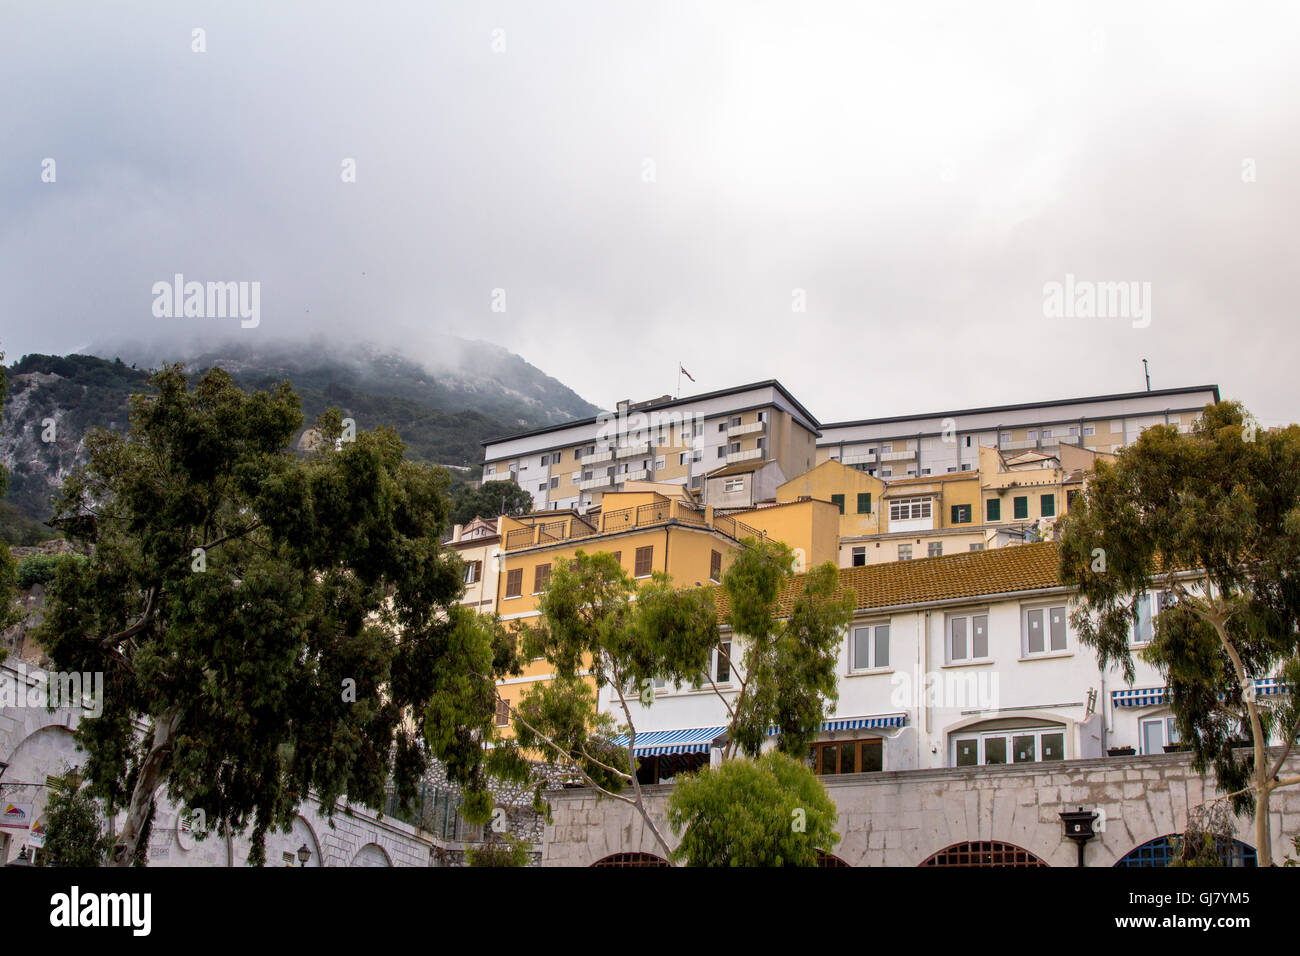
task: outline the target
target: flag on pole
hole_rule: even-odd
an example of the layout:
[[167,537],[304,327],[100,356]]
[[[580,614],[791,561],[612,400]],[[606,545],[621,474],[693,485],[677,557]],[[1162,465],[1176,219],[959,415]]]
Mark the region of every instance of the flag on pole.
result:
[[683,366],[679,362],[679,370],[681,374],[685,375],[688,379],[694,383],[695,380],[691,374],[685,370]]

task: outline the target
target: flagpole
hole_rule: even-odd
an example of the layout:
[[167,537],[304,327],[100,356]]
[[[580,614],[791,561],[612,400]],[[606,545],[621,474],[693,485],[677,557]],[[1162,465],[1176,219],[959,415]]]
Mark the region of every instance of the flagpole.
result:
[[676,393],[675,398],[680,398],[681,377],[682,375],[683,365],[679,359],[679,369]]

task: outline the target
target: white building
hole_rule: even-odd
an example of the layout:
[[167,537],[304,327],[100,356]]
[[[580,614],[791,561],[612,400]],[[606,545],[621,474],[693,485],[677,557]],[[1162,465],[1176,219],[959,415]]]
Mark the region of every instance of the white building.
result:
[[[1046,543],[840,570],[841,581],[857,594],[857,611],[841,646],[839,697],[811,753],[819,774],[922,769],[1103,757],[1112,748],[1132,747],[1138,754],[1158,754],[1177,741],[1163,679],[1154,667],[1135,658],[1136,678],[1131,687],[1117,668],[1100,669],[1095,652],[1081,645],[1069,621],[1071,591],[1059,584],[1056,544]],[[711,686],[677,688],[660,684],[650,707],[632,700],[631,711],[646,782],[662,781],[707,762],[728,721],[722,702]],[[1149,591],[1132,638],[1135,649],[1152,638],[1151,609],[1159,606],[1159,594]],[[726,663],[715,660],[713,678],[731,699],[739,692]],[[609,687],[601,689],[602,706],[622,715]],[[1260,681],[1260,694],[1278,693],[1277,682]]]

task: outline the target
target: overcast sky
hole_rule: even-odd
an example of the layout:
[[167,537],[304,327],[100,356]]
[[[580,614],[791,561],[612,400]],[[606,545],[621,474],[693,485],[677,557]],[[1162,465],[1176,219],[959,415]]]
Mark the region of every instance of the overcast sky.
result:
[[[0,7],[0,347],[9,357],[167,335],[182,343],[214,328],[246,344],[323,333],[341,349],[362,339],[435,363],[442,332],[501,343],[601,406],[673,392],[680,360],[703,391],[777,377],[823,421],[1141,389],[1144,357],[1156,388],[1215,382],[1268,423],[1297,420],[1296,216],[1300,208],[1300,33],[1296,5],[903,3],[341,2],[7,3]],[[261,321],[154,317],[152,285],[178,273],[189,279],[261,282]],[[1150,283],[1149,325],[1140,318],[1046,316],[1044,285],[1077,281]],[[355,160],[355,182],[343,182],[344,161]]]

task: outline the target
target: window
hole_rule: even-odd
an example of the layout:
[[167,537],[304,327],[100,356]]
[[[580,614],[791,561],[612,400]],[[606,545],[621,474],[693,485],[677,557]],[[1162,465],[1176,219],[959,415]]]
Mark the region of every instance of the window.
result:
[[865,554],[866,550],[865,546],[861,546],[852,548],[852,567],[866,566]]
[[548,484],[545,480],[539,484],[538,489],[540,491],[546,491],[548,488]]
[[1036,441],[1038,437],[1037,429],[1029,429],[1027,432],[1027,439]]
[[871,513],[871,493],[857,493],[857,514],[867,514]]
[[1095,436],[1095,426],[1091,425],[1084,425],[1084,436]]
[[520,597],[522,593],[523,568],[512,569],[507,572],[506,591],[506,598]]
[[1013,515],[1015,519],[1027,519],[1028,515],[1028,496],[1018,496],[1013,498]]
[[1042,653],[1065,651],[1067,647],[1067,622],[1065,605],[1029,607],[1022,611],[1022,656],[1026,657]]
[[1135,621],[1130,641],[1135,644],[1146,644],[1152,640],[1154,632],[1153,620],[1155,616],[1173,603],[1173,595],[1169,592],[1144,592],[1138,596],[1136,602],[1137,620]]
[[987,612],[949,615],[946,624],[948,636],[947,646],[949,663],[986,659],[988,654]]
[[1043,429],[1041,435],[1044,440],[1048,439],[1052,437],[1052,431],[1049,429]]
[[721,578],[722,568],[722,554],[715,550],[711,551],[709,579],[715,582],[719,582]]
[[863,625],[852,629],[851,654],[851,670],[858,671],[885,668],[889,667],[889,647],[890,625],[886,623]]
[[496,726],[507,726],[509,722],[509,699],[499,698],[496,703],[494,722]]
[[928,545],[928,556],[933,557],[942,556],[943,552],[943,546],[942,542],[930,542]]
[[653,546],[637,547],[635,554],[635,559],[634,576],[639,577],[648,576],[651,572],[653,561]]
[[545,590],[550,577],[551,567],[550,563],[536,565],[533,593],[535,594],[540,593]]
[[1040,496],[1040,515],[1043,517],[1051,517],[1055,515],[1055,498],[1054,494],[1044,494]]
[[552,464],[560,464],[562,457],[562,452],[556,452],[551,455],[551,460]]
[[883,769],[883,738],[876,737],[862,740],[844,741],[835,741],[813,744],[810,748],[808,761],[816,774],[836,774],[866,772],[877,772]]
[[488,466],[486,472],[489,475],[495,475],[495,466]]
[[1175,719],[1171,717],[1145,719],[1141,721],[1142,754],[1146,755],[1163,753],[1166,746],[1172,747],[1179,743],[1179,739]]
[[1077,490],[1070,490],[1066,492],[1066,507],[1067,511],[1074,507],[1074,504],[1080,492]]
[[971,523],[972,519],[972,506],[968,504],[964,505],[955,505],[951,506],[951,524]]
[[725,684],[730,682],[730,662],[731,642],[722,642],[716,654],[715,675],[714,680],[717,685]]
[[963,463],[960,467],[960,471],[968,471],[972,469],[972,465],[969,463]]
[[901,499],[890,502],[890,520],[895,521],[931,518],[931,498],[921,498]]
[[541,467],[545,467],[548,463],[549,459],[549,454],[541,456],[539,464]]
[[727,428],[727,422],[719,422],[717,430],[720,432],[725,432]]
[[551,477],[549,485],[550,489],[554,489],[558,488],[559,478],[557,477]]
[[725,479],[723,490],[728,493],[735,492],[743,492],[745,485],[745,480],[742,476],[738,478],[733,478]]
[[1058,726],[1004,730],[975,734],[954,736],[951,758],[955,767],[1064,760],[1064,731]]
[[730,420],[730,425],[733,427],[737,427],[742,424],[742,420],[741,416],[733,416]]
[[717,458],[724,458],[726,455],[726,446],[722,445],[717,448]]
[[1069,426],[1068,432],[1071,437],[1077,437],[1079,434],[1079,426]]
[[741,442],[737,441],[731,443],[728,447],[728,453],[733,454],[738,454],[741,450]]
[[892,477],[892,468],[881,468],[881,477]]
[[679,466],[683,466],[687,464],[689,452],[680,452],[679,455]]
[[838,510],[842,516],[845,512],[845,496],[842,494],[833,494],[831,497],[831,503],[837,506]]
[[899,561],[910,560],[912,559],[912,544],[899,544],[897,553]]
[[1010,442],[1012,439],[1010,432],[1000,432],[1000,442]]
[[464,578],[464,583],[468,585],[478,582],[481,578],[482,561],[472,561],[467,563]]
[[980,542],[970,544],[969,549],[971,551],[981,551],[985,549],[985,545],[981,542]]

